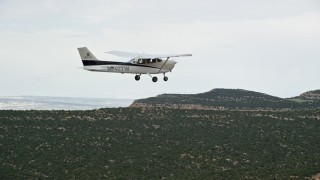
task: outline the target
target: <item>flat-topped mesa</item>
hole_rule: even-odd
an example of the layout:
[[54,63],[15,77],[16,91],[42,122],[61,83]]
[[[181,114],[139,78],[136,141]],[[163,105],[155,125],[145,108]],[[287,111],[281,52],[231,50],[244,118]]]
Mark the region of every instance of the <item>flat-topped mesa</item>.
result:
[[240,89],[213,89],[209,91],[204,93],[197,94],[197,96],[204,98],[214,99],[219,100],[236,100],[240,99],[243,100],[262,99],[270,101],[275,101],[282,100],[281,98],[277,97],[262,93]]
[[[143,108],[152,107],[174,108],[177,109],[195,109],[218,110],[253,110],[257,111],[262,110],[290,110],[311,109],[315,109],[320,108],[320,100],[312,102],[308,101],[301,101],[297,97],[298,101],[291,99],[285,99],[277,97],[262,93],[240,89],[213,89],[207,92],[196,94],[164,94],[153,97],[142,99],[135,100],[130,107],[145,107]],[[307,97],[311,97],[316,98],[318,94],[312,91],[311,95],[309,92]]]

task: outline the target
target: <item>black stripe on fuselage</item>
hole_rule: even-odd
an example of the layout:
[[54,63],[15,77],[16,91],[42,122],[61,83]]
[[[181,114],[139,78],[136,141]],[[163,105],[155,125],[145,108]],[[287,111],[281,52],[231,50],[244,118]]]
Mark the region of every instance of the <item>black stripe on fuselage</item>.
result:
[[142,64],[134,64],[126,62],[121,62],[107,61],[91,60],[82,60],[84,66],[89,66],[104,65],[119,65],[134,66],[145,67],[154,68],[158,68],[156,67],[149,66]]

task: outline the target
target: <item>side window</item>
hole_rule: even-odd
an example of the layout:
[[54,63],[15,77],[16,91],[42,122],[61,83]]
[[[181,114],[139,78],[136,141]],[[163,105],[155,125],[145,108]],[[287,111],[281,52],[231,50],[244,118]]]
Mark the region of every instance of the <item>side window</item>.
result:
[[131,62],[135,64],[136,62],[137,64],[137,60],[135,59],[131,59]]
[[139,59],[138,62],[140,64],[144,64],[146,62],[142,59]]

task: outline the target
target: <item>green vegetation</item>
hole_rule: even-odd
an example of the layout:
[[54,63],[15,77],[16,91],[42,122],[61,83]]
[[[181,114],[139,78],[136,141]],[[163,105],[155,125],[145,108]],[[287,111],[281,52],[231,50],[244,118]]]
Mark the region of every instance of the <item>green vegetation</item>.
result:
[[299,103],[313,102],[311,100],[307,100],[296,98],[292,98],[287,100],[293,101]]
[[269,111],[226,111],[190,110],[159,108],[118,108],[89,111],[0,111],[0,179],[52,178],[61,179],[95,179],[99,178],[114,179],[158,179],[162,178],[179,179],[276,179],[301,178],[309,177],[320,172],[320,110],[304,111],[285,111],[281,112]]

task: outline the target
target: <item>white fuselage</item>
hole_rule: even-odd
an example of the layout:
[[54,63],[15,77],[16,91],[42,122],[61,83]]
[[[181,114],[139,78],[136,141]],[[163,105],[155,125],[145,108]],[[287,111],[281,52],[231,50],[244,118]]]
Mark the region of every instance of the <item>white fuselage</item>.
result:
[[143,74],[151,74],[166,73],[171,71],[174,67],[176,63],[177,62],[172,60],[150,59],[134,59],[128,62],[124,62],[102,61],[92,61],[88,60],[83,63],[87,63],[86,64],[83,69],[90,71],[107,72],[118,73],[122,73]]

